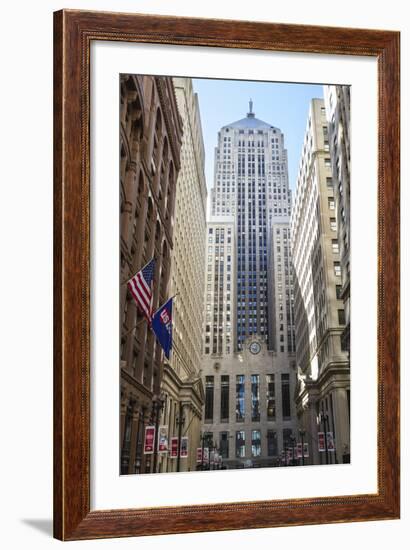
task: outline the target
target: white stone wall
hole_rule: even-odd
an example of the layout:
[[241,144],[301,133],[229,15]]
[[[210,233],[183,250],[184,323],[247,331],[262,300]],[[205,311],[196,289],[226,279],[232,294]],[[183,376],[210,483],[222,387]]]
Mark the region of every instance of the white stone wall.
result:
[[[203,432],[212,433],[213,440],[219,445],[221,432],[228,432],[229,446],[229,458],[222,461],[229,467],[238,467],[252,460],[252,465],[272,466],[280,456],[283,448],[283,429],[291,430],[293,435],[297,437],[296,411],[293,397],[296,385],[296,370],[294,362],[289,361],[288,353],[277,353],[268,351],[266,344],[263,339],[256,337],[247,340],[243,352],[235,354],[229,357],[216,358],[208,357],[204,358],[202,375],[205,382],[207,376],[214,376],[214,406],[212,422],[204,422],[202,426]],[[244,421],[236,421],[236,381],[238,375],[245,375],[245,416]],[[275,375],[275,393],[276,413],[275,420],[267,420],[267,403],[266,399],[267,385],[266,375]],[[229,375],[229,422],[223,422],[220,417],[221,403],[221,379],[222,375]],[[259,377],[260,420],[252,422],[251,376],[257,374]],[[284,418],[282,412],[282,375],[289,375],[291,417]],[[274,456],[268,456],[267,441],[267,433],[269,429],[277,432],[278,454]],[[236,457],[235,439],[238,431],[245,431],[245,456],[241,458]],[[259,430],[261,435],[261,453],[259,457],[252,456],[251,439],[253,430]],[[256,342],[260,345],[260,353],[253,354],[250,350],[251,344]]]
[[191,79],[186,78],[173,78],[179,112],[183,120],[183,140],[181,152],[181,169],[177,181],[175,212],[174,247],[171,260],[171,295],[178,294],[174,300],[173,323],[173,340],[174,352],[172,356],[172,365],[182,379],[195,375],[199,372],[202,340],[202,326],[204,266],[203,262],[205,243],[206,215],[206,187],[204,171],[204,149],[197,98],[193,91]]
[[[204,291],[204,311],[203,344],[202,350],[204,355],[231,355],[234,351],[236,319],[235,315],[236,293],[236,281],[235,274],[236,266],[235,227],[233,217],[225,216],[223,217],[216,217],[207,223],[206,237]],[[216,313],[217,321],[213,320]]]

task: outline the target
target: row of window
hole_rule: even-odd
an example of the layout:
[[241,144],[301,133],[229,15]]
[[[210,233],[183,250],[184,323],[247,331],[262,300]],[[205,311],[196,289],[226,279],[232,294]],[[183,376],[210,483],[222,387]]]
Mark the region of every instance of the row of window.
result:
[[[261,405],[260,384],[261,375],[257,374],[252,374],[250,380],[251,422],[259,422],[261,418],[260,403]],[[230,422],[230,375],[221,375],[220,384],[220,399],[219,406],[221,422]],[[245,375],[236,375],[235,400],[235,422],[245,422],[245,399],[246,395],[245,382]],[[267,374],[265,378],[265,393],[266,415],[267,420],[273,421],[276,420],[275,374]],[[205,376],[205,411],[204,411],[205,423],[212,423],[214,419],[215,399],[215,388],[214,384],[215,380],[215,376]],[[291,415],[290,384],[290,377],[288,373],[281,374],[282,414],[283,419],[289,419]]]
[[[235,431],[235,458],[244,458],[249,455],[246,448],[247,442],[246,432],[242,430]],[[261,442],[262,434],[261,430],[251,430],[247,437],[250,436],[250,456],[255,458],[260,457],[262,453]],[[266,432],[267,448],[267,455],[270,457],[278,456],[279,452],[278,445],[278,432],[269,428]],[[230,441],[231,437],[227,431],[223,431],[219,433],[219,452],[223,459],[229,459]],[[283,444],[283,448],[291,447],[292,430],[287,428],[282,430]],[[213,432],[205,432],[203,438],[205,443],[204,447],[215,442]]]

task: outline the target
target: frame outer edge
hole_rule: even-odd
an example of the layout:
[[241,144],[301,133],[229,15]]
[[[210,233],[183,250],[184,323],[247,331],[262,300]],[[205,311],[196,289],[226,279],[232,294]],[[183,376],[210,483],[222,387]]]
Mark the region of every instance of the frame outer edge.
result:
[[53,172],[54,176],[53,195],[54,210],[53,217],[53,236],[54,240],[53,249],[54,268],[53,279],[53,362],[54,377],[53,384],[53,432],[54,436],[53,455],[53,531],[54,537],[62,540],[64,536],[63,521],[64,505],[63,476],[63,442],[62,419],[62,331],[62,252],[63,242],[62,207],[63,141],[63,100],[62,96],[63,90],[63,11],[53,13],[54,56],[53,65],[53,109],[54,113],[53,128],[54,141],[53,146]]
[[[318,27],[318,42],[312,42],[309,33],[313,27],[237,21],[209,20],[143,15],[63,10],[54,14],[54,336],[54,537],[67,540],[192,532],[250,528],[399,518],[399,371],[399,249],[398,203],[399,199],[399,32]],[[379,57],[379,118],[379,152],[383,152],[378,171],[379,192],[378,212],[383,214],[379,237],[379,265],[381,280],[390,293],[386,303],[378,284],[379,314],[378,325],[384,328],[385,345],[378,344],[379,374],[383,373],[383,403],[379,397],[378,410],[386,415],[379,419],[379,432],[388,433],[384,447],[378,446],[378,459],[384,461],[379,476],[379,494],[334,497],[334,503],[325,498],[261,502],[145,509],[90,511],[89,492],[89,359],[87,353],[88,337],[88,274],[83,274],[84,266],[88,267],[89,217],[88,144],[88,114],[82,113],[88,101],[88,79],[88,40],[83,36],[95,30],[103,40],[105,35],[123,29],[131,40],[138,41],[138,25],[151,29],[150,42],[176,44],[185,31],[201,28],[202,39],[192,35],[186,39],[193,45],[203,44],[209,34],[218,46],[231,47],[243,29],[249,30],[249,41],[260,30],[290,39],[289,51],[329,53],[346,53],[345,47],[329,44],[326,33],[332,30],[339,38],[344,37],[353,55],[370,55]],[[228,39],[222,34],[223,24],[229,25]],[[276,50],[270,35],[266,49]],[[122,40],[119,35],[104,39]],[[387,321],[380,325],[383,314]]]
[[54,157],[54,231],[55,241],[54,262],[55,266],[54,279],[55,303],[54,311],[55,333],[54,368],[54,418],[55,440],[54,475],[55,491],[54,500],[55,518],[54,535],[61,540],[72,540],[75,530],[87,516],[89,509],[89,490],[88,481],[89,459],[89,409],[83,405],[89,401],[87,378],[88,362],[83,359],[88,340],[87,321],[83,314],[88,305],[88,273],[84,266],[88,266],[88,225],[84,222],[88,212],[88,188],[83,173],[84,143],[82,113],[82,103],[88,91],[82,90],[82,60],[81,19],[65,9],[54,13],[55,64],[54,81],[55,140]]
[[388,491],[385,497],[394,517],[400,519],[400,316],[400,146],[400,33],[395,33],[390,42],[381,55],[381,64],[383,68],[381,94],[384,100],[381,110],[381,126],[384,131],[383,156],[380,160],[379,169],[383,176],[384,183],[383,196],[383,213],[384,233],[381,237],[381,256],[380,261],[383,272],[383,307],[379,322],[384,324],[383,344],[383,366],[385,370],[385,401],[384,405],[385,433],[385,441],[379,442],[386,456],[385,462],[389,469],[384,472],[386,477],[385,484]]

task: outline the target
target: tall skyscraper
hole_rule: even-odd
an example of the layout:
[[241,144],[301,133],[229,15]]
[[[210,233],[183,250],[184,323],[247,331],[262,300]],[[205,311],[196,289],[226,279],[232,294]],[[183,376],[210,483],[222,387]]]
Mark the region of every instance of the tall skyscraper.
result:
[[222,127],[218,135],[218,144],[215,151],[215,176],[214,187],[211,192],[211,213],[218,216],[234,215],[236,234],[236,290],[237,294],[236,313],[236,349],[241,350],[246,339],[250,336],[259,334],[267,343],[268,331],[268,263],[269,229],[275,221],[286,221],[290,214],[291,202],[291,193],[289,189],[287,153],[284,144],[284,137],[280,129],[255,117],[252,101],[249,101],[249,111],[245,118]]
[[202,371],[205,389],[205,406],[203,424],[203,441],[219,449],[225,467],[232,468],[281,465],[283,455],[296,441],[296,410],[293,398],[296,382],[296,369],[294,353],[293,298],[289,243],[289,223],[291,196],[288,185],[287,152],[284,146],[284,137],[279,129],[256,118],[251,100],[246,118],[222,127],[218,134],[218,144],[215,151],[214,187],[211,192],[211,218],[207,225],[207,247],[205,281],[205,317]]
[[[296,357],[298,369],[298,385],[296,401],[299,425],[306,433],[306,439],[311,446],[314,463],[347,461],[350,454],[350,367],[342,335],[345,325],[345,313],[341,296],[341,273],[338,231],[328,135],[328,125],[323,99],[312,99],[310,108],[300,164],[296,192],[291,221],[291,243],[295,282]],[[318,452],[318,432],[331,433],[333,450],[329,453]]]
[[341,297],[344,303],[346,325],[342,336],[346,349],[350,350],[350,86],[331,85],[333,86],[324,86],[324,95],[329,134],[328,140],[330,149],[335,202],[335,209],[337,213],[338,236],[341,262],[341,274],[342,280]]

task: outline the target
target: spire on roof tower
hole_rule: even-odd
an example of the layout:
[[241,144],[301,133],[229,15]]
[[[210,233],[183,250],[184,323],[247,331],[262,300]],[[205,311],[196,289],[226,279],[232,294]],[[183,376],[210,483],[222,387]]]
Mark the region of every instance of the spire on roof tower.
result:
[[253,112],[253,102],[251,98],[250,97],[249,104],[249,112],[247,113],[247,117],[250,118],[254,118],[255,116],[255,114]]

